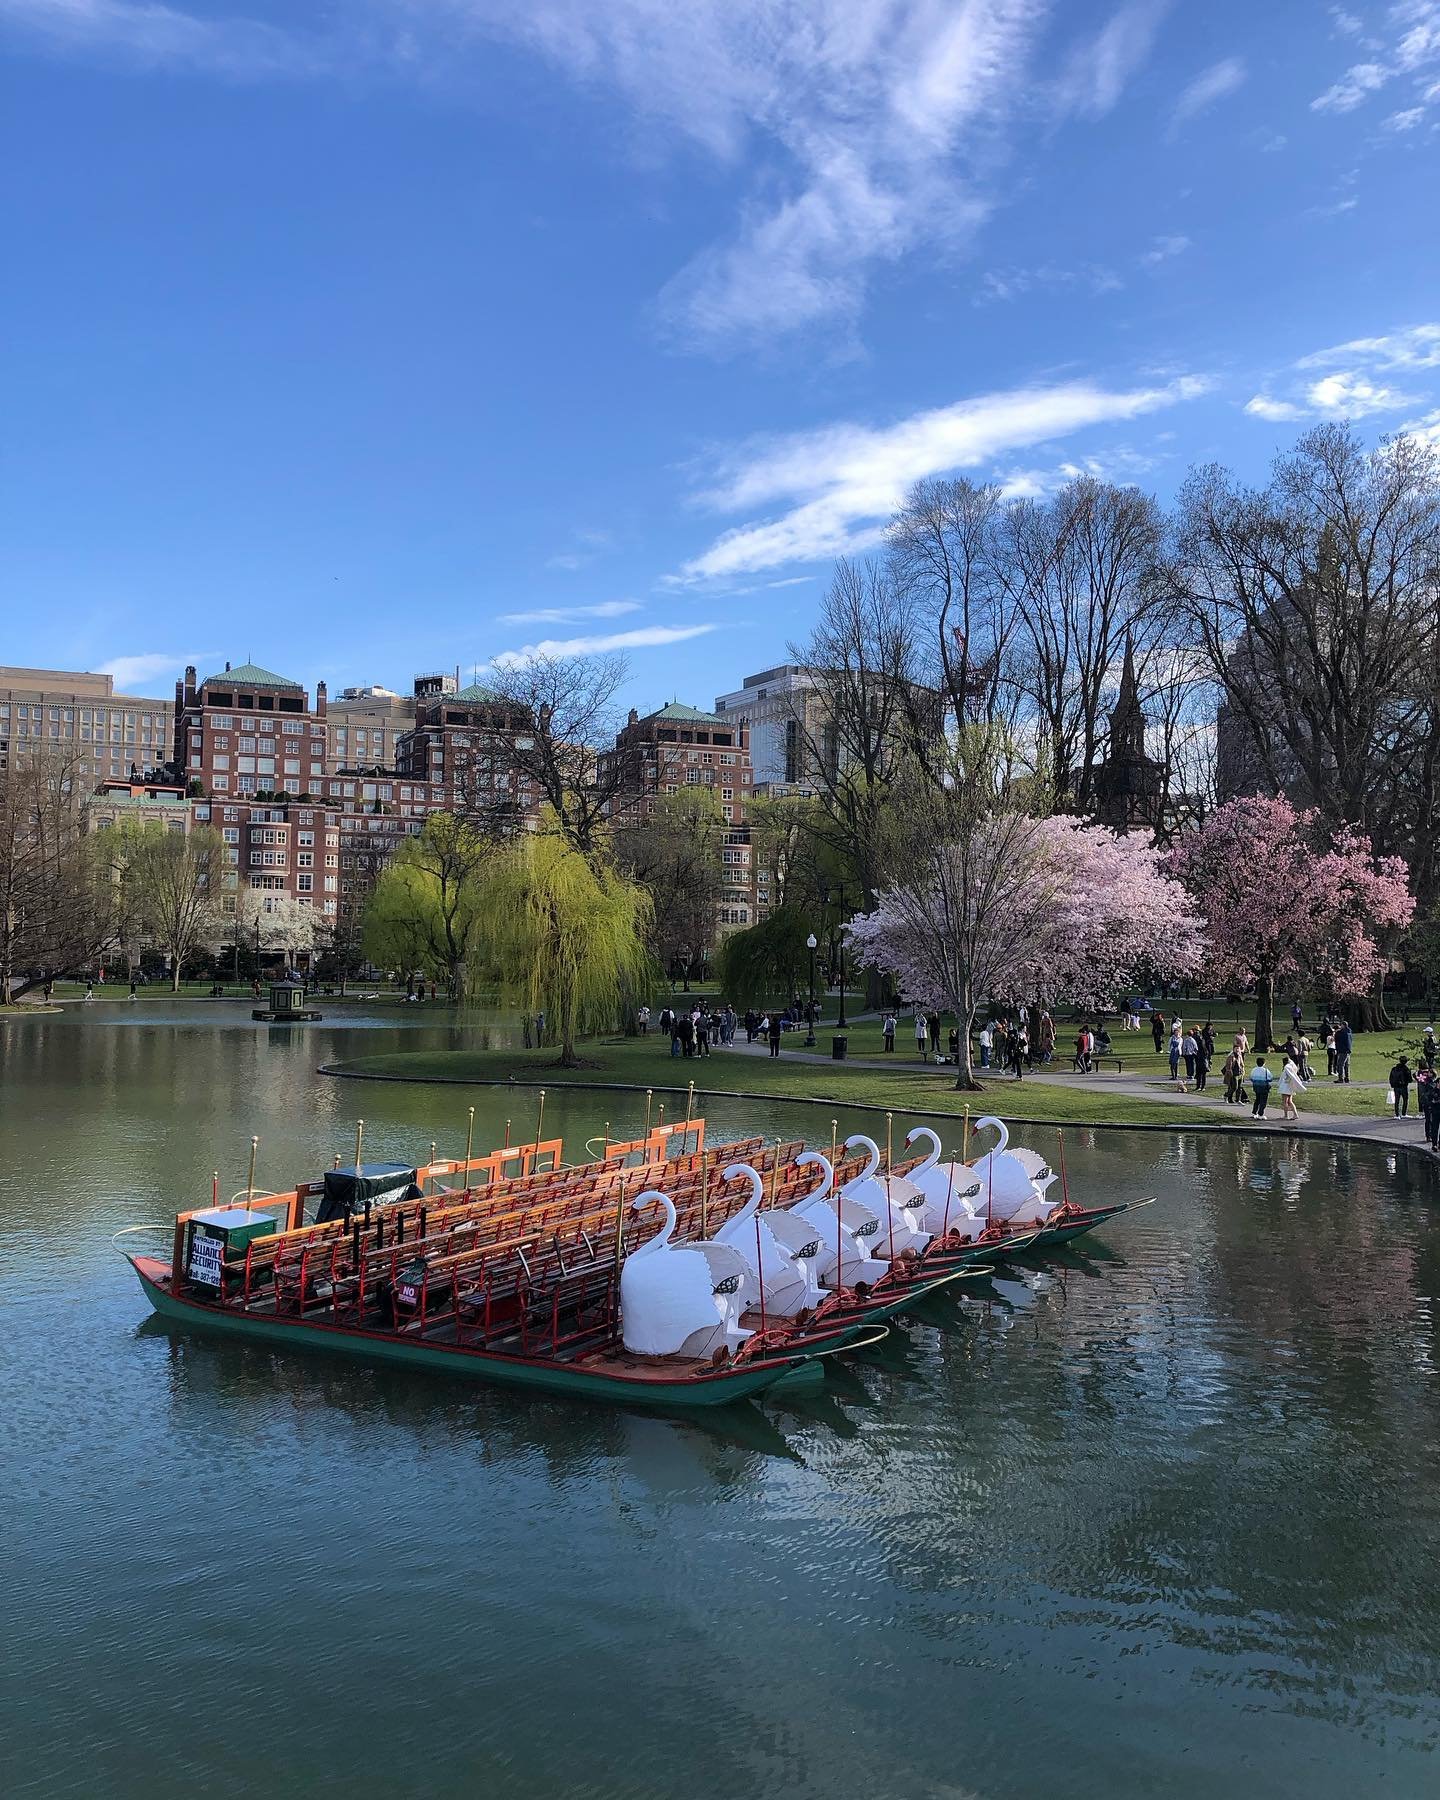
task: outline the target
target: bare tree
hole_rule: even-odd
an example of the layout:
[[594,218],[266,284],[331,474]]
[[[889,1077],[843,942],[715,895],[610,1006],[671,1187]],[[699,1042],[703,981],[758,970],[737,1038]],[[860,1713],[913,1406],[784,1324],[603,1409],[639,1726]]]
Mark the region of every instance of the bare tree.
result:
[[1014,690],[1005,680],[1008,650],[1018,624],[1006,567],[1000,555],[1004,505],[999,487],[956,479],[923,481],[912,488],[887,531],[887,560],[896,591],[913,611],[918,669],[926,668],[926,682],[943,693],[950,718],[973,724],[1013,726]]
[[118,877],[128,910],[140,923],[142,930],[170,958],[172,990],[179,991],[183,961],[202,943],[216,935],[219,924],[217,912],[228,864],[225,844],[219,832],[203,826],[185,833],[154,825],[139,825],[113,834],[119,860]]
[[619,723],[615,698],[629,671],[621,656],[540,656],[508,663],[494,673],[489,685],[524,723],[513,739],[513,765],[517,774],[552,813],[559,833],[576,851],[593,858],[602,837],[611,802],[634,780],[627,758],[599,753],[613,743]]
[[1278,457],[1266,488],[1246,488],[1215,464],[1194,471],[1181,492],[1169,572],[1171,601],[1186,611],[1223,693],[1239,766],[1229,773],[1234,789],[1265,788],[1319,808],[1326,821],[1363,828],[1379,851],[1407,857],[1422,901],[1436,891],[1440,858],[1440,456],[1409,436],[1367,452],[1350,426],[1324,424],[1303,435],[1292,454]]
[[103,834],[86,835],[86,767],[78,746],[48,746],[16,755],[10,768],[0,773],[0,1005],[12,1003],[53,974],[78,970],[93,962],[112,942],[116,893],[104,853]]
[[1058,809],[1085,812],[1095,804],[1095,775],[1106,749],[1105,698],[1116,677],[1127,637],[1141,640],[1158,592],[1156,577],[1163,537],[1163,520],[1152,497],[1081,476],[1046,501],[1019,500],[1004,513],[1005,586],[1015,602],[1017,624],[1011,677],[1024,697]]
[[679,969],[686,988],[717,941],[720,899],[725,885],[724,843],[729,829],[713,787],[694,786],[657,797],[645,818],[615,831],[616,861],[621,870],[647,888],[653,903],[651,946],[668,975]]

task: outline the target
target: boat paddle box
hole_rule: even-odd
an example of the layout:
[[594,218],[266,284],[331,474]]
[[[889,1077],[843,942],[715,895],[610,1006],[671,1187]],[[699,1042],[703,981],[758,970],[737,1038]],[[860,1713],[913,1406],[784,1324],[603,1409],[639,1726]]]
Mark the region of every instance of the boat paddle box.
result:
[[244,1255],[247,1246],[256,1239],[272,1235],[276,1229],[276,1220],[268,1214],[231,1206],[195,1214],[188,1223],[185,1257],[186,1280],[218,1289],[222,1286],[222,1270],[226,1259]]

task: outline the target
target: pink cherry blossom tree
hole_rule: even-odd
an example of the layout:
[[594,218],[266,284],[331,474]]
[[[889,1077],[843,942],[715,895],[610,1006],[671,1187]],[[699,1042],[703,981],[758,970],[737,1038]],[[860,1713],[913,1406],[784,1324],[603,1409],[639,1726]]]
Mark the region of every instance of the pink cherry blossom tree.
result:
[[970,1062],[969,1036],[978,1007],[990,997],[1107,1006],[1142,968],[1177,977],[1197,971],[1204,954],[1203,934],[1183,889],[1162,870],[1159,854],[1141,840],[1066,818],[1035,819],[1017,811],[1001,811],[963,820],[951,838],[918,866],[913,877],[884,890],[873,913],[853,920],[847,932],[861,962],[890,973],[918,1004],[955,1013],[960,1028],[957,1088],[978,1088]]
[[1299,811],[1285,798],[1248,797],[1223,804],[1172,849],[1166,866],[1204,916],[1209,943],[1205,968],[1218,985],[1232,988],[1257,987],[1256,1048],[1266,1049],[1273,1041],[1276,984],[1290,980],[1325,987],[1342,996],[1361,996],[1378,981],[1385,967],[1384,934],[1407,926],[1415,909],[1402,859],[1375,856],[1365,835],[1346,829],[1329,834],[1314,811]]

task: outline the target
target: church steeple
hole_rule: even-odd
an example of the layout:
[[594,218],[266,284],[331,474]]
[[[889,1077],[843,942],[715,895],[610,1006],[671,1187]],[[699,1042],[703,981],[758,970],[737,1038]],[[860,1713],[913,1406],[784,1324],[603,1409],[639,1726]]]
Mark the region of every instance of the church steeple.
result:
[[1116,704],[1110,715],[1110,760],[1114,762],[1125,756],[1144,757],[1145,721],[1139,698],[1131,633],[1126,633],[1121,681]]

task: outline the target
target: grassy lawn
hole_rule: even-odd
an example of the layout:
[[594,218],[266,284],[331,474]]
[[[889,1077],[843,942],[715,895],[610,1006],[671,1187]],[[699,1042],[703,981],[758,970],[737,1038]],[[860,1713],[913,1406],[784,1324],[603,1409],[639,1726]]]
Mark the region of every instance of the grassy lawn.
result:
[[1062,1088],[1030,1082],[997,1081],[980,1094],[957,1094],[951,1076],[941,1069],[920,1070],[913,1060],[894,1071],[751,1057],[721,1051],[701,1060],[674,1059],[653,1035],[649,1039],[609,1040],[581,1045],[585,1068],[574,1072],[556,1069],[554,1050],[424,1051],[367,1057],[336,1065],[344,1071],[409,1080],[503,1082],[513,1075],[516,1080],[555,1086],[569,1081],[615,1083],[682,1091],[693,1077],[699,1093],[757,1092],[783,1099],[810,1100],[958,1116],[968,1103],[972,1117],[991,1109],[1012,1120],[1169,1124],[1225,1118],[1225,1107],[1190,1109],[1104,1091]]

